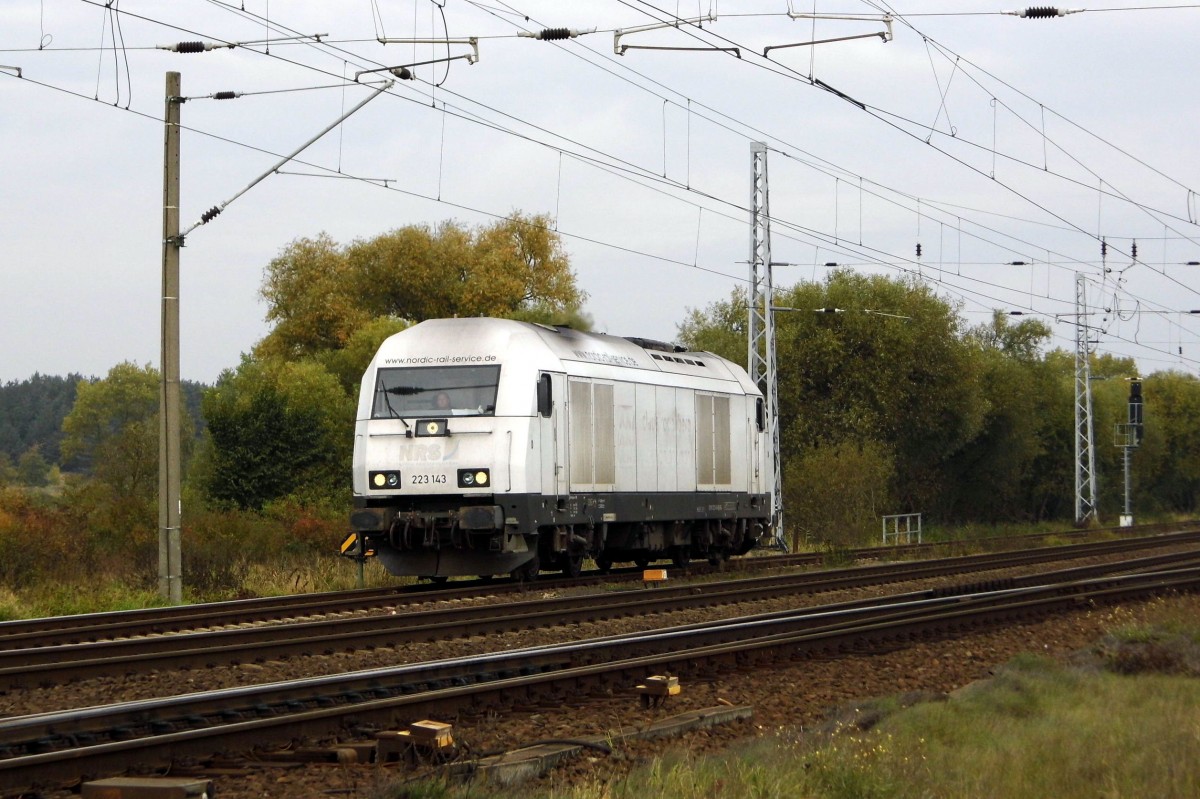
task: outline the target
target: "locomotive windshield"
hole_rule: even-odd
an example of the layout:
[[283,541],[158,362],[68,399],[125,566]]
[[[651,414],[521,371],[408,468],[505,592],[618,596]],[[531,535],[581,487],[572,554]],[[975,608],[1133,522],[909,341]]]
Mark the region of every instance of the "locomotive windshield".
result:
[[427,417],[432,416],[494,416],[500,365],[486,366],[390,368],[383,368],[378,371],[371,418]]

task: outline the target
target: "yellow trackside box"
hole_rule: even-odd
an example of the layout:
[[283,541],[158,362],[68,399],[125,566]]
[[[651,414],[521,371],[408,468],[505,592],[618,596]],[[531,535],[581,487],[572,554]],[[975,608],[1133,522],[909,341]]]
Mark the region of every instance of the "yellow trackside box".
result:
[[646,678],[645,683],[637,686],[637,690],[642,694],[654,696],[674,696],[680,694],[681,690],[677,677],[673,676],[657,675]]
[[432,748],[443,748],[453,745],[452,728],[451,724],[428,720],[411,723],[407,730],[416,742]]

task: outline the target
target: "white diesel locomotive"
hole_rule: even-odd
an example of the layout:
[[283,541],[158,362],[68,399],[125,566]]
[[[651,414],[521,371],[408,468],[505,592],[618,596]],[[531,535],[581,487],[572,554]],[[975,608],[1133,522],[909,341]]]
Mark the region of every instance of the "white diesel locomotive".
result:
[[589,555],[602,569],[625,560],[642,565],[669,557],[678,565],[700,556],[713,562],[748,551],[767,532],[772,504],[762,395],[742,368],[718,356],[650,341],[594,334],[503,319],[469,318],[424,321],[385,340],[363,378],[358,406],[353,459],[354,529],[392,574],[428,576],[515,574],[527,578],[546,568],[576,575]]

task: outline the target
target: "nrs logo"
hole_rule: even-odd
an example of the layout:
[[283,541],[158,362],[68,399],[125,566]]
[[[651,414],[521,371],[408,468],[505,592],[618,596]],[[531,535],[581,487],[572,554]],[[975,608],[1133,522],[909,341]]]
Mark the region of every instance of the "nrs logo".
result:
[[399,460],[410,462],[434,462],[443,460],[445,456],[443,447],[440,443],[422,444],[414,443],[401,446],[397,454]]

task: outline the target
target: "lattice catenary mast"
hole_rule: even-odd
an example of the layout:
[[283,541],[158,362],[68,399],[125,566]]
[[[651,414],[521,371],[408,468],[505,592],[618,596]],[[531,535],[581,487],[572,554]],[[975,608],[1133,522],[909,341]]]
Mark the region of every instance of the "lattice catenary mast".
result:
[[775,340],[773,313],[773,288],[770,234],[769,196],[767,166],[767,147],[765,143],[751,142],[752,177],[750,205],[751,240],[749,261],[748,334],[748,373],[766,399],[766,424],[771,439],[771,497],[772,507],[771,522],[775,546],[787,550],[783,529],[782,488],[780,456]]
[[1092,399],[1090,385],[1090,365],[1086,300],[1086,285],[1083,273],[1076,273],[1076,306],[1077,320],[1075,328],[1075,404],[1074,408],[1075,442],[1075,521],[1078,526],[1096,517],[1096,475],[1093,442]]

